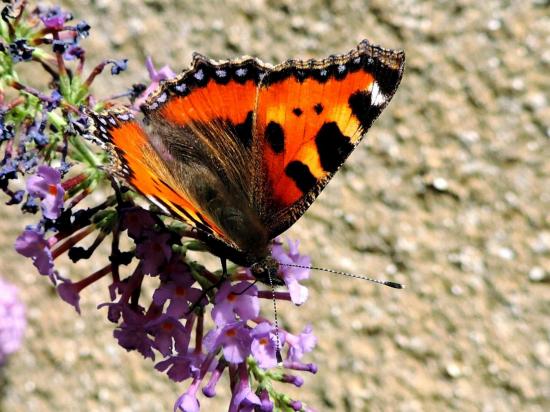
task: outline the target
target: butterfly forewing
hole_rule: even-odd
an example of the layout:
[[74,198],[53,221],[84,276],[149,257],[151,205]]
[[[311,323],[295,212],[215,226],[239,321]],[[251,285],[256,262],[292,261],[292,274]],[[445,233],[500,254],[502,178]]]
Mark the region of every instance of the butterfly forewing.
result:
[[265,168],[265,181],[260,189],[264,192],[257,196],[263,200],[259,210],[271,237],[275,237],[292,225],[305,211],[340,167],[393,96],[401,78],[404,64],[404,54],[380,48],[363,42],[356,49],[345,55],[333,56],[323,60],[298,61],[292,60],[275,67],[265,75],[259,87],[255,121],[256,135],[262,137],[257,144],[261,147],[257,161],[263,163]]

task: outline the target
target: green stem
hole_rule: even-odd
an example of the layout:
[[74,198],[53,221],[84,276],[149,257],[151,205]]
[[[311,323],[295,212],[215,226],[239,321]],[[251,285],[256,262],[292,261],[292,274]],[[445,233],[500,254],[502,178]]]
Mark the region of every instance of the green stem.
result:
[[70,136],[69,141],[73,147],[83,158],[90,167],[96,171],[102,164],[85,143],[81,139],[79,136]]

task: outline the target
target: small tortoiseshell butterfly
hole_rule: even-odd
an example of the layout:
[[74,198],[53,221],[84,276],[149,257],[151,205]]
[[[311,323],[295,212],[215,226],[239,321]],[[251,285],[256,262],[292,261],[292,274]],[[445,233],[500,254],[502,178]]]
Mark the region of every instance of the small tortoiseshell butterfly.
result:
[[92,113],[94,135],[112,154],[114,173],[164,211],[194,227],[214,254],[219,255],[225,268],[225,258],[247,267],[261,281],[276,277],[278,265],[269,255],[269,242],[295,223],[312,203],[352,151],[394,95],[403,73],[405,52],[384,49],[364,41],[349,53],[320,60],[291,60],[273,67],[251,57],[218,62],[195,53],[190,68],[172,80],[163,83],[141,108],[146,118],[139,122],[129,109],[118,108],[99,114]]

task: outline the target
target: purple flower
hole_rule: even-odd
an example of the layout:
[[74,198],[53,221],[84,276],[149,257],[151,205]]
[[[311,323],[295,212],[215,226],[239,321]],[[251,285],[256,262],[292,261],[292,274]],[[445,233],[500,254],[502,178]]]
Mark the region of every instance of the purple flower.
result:
[[192,276],[190,266],[183,260],[181,255],[177,254],[172,254],[172,256],[168,263],[162,266],[162,271],[159,273],[161,280],[168,282],[175,280],[177,280],[177,284],[180,286],[189,287],[191,286],[196,282]]
[[310,267],[311,262],[309,257],[300,255],[298,251],[299,240],[294,242],[287,240],[289,249],[290,250],[286,252],[281,242],[275,241],[272,247],[272,255],[278,262],[282,264],[279,269],[279,274],[283,279],[290,293],[292,302],[297,305],[303,304],[307,299],[308,295],[308,291],[306,287],[299,284],[299,281],[309,278],[310,269],[284,266],[286,264],[293,264]]
[[[253,329],[251,333],[252,340],[251,349],[252,354],[257,361],[260,367],[266,369],[276,367],[277,363],[276,355],[277,343],[274,326],[266,322],[262,322]],[[280,334],[280,345],[284,346],[284,334]]]
[[260,392],[260,393],[259,397],[261,402],[260,411],[265,412],[269,412],[273,411],[274,405],[269,396],[268,390],[264,389]]
[[20,204],[22,201],[25,194],[25,191],[23,190],[17,190],[17,191],[10,194],[10,200],[5,204],[7,205]]
[[22,204],[21,209],[24,213],[28,213],[35,214],[38,212],[38,205],[35,199],[28,195],[26,201]]
[[30,195],[41,200],[41,206],[44,216],[49,219],[56,219],[61,213],[63,205],[64,194],[65,192],[61,184],[61,177],[60,172],[53,168],[46,165],[39,166],[37,175],[29,177],[27,181],[27,189]]
[[291,369],[299,371],[305,371],[310,373],[315,374],[317,373],[318,369],[317,365],[313,363],[306,364],[299,362],[295,361],[295,362],[286,360],[288,361],[283,361],[283,367],[287,369]]
[[281,377],[281,382],[288,383],[295,385],[296,387],[300,387],[302,386],[304,382],[303,378],[302,378],[298,376],[286,374],[283,374],[282,379]]
[[55,53],[64,53],[70,45],[71,43],[70,41],[62,40],[54,40],[52,43],[52,48]]
[[144,241],[138,243],[136,247],[136,255],[141,261],[143,273],[154,275],[158,273],[160,266],[167,262],[171,258],[172,252],[170,244],[168,242],[171,237],[169,233],[162,233],[150,232]]
[[222,327],[218,327],[210,331],[204,338],[203,342],[206,349],[211,352],[216,351],[219,347],[223,347],[223,354],[226,361],[230,363],[242,363],[250,353],[251,338],[250,331],[242,320],[234,323],[229,323]]
[[127,229],[129,236],[134,240],[139,238],[143,236],[144,232],[149,230],[153,228],[156,222],[151,213],[144,209],[140,208],[135,208],[135,209],[124,211],[121,226],[122,230]]
[[0,111],[0,143],[13,139],[15,135],[15,126],[10,122],[5,122],[4,119],[4,115],[5,114]]
[[295,411],[301,411],[303,408],[302,402],[297,400],[294,400],[290,402],[289,406]]
[[50,246],[47,240],[45,240],[43,234],[37,229],[28,228],[16,239],[15,248],[17,252],[26,257],[30,257],[32,260],[34,265],[38,270],[41,275],[52,276],[54,267]]
[[113,75],[117,75],[126,70],[127,70],[128,64],[128,59],[123,59],[119,60],[114,60],[110,62],[112,63],[111,70],[111,74]]
[[146,324],[145,327],[150,335],[154,336],[154,347],[165,356],[171,355],[174,342],[176,343],[178,351],[183,352],[187,351],[187,347],[189,343],[190,335],[186,331],[182,324],[176,319],[170,316],[163,314],[156,319]]
[[312,351],[316,344],[316,338],[313,334],[311,326],[307,325],[304,329],[302,333],[298,336],[288,333],[285,334],[286,342],[289,346],[288,356],[287,359],[292,362],[296,362],[300,361],[304,354]]
[[167,371],[167,374],[170,379],[176,382],[180,382],[191,377],[197,377],[200,371],[201,366],[205,358],[203,354],[194,352],[190,352],[185,354],[180,354],[175,356],[171,356],[155,365],[155,369],[156,369],[162,372]]
[[6,360],[8,355],[18,350],[21,345],[26,327],[25,308],[18,296],[18,289],[14,286],[0,279],[0,367]]
[[140,107],[145,101],[150,94],[157,89],[161,82],[172,78],[177,75],[171,70],[169,66],[164,66],[157,71],[154,66],[151,58],[147,56],[146,63],[146,67],[148,71],[151,83],[139,97],[135,101],[132,107],[135,109],[139,109]]
[[8,50],[13,62],[17,63],[18,62],[31,60],[34,49],[35,48],[29,47],[26,39],[16,39],[13,43],[8,44]]
[[167,300],[171,300],[165,313],[177,319],[184,317],[190,311],[190,303],[193,304],[201,299],[203,295],[202,290],[190,287],[194,283],[194,279],[191,278],[187,272],[187,276],[173,276],[173,280],[161,285],[153,294],[153,302],[161,307]]
[[215,368],[212,372],[211,377],[207,385],[203,387],[203,394],[208,397],[214,397],[216,393],[216,386],[223,373],[224,369],[227,367],[228,363],[224,359],[220,359]]
[[84,56],[85,52],[83,48],[77,45],[70,45],[65,51],[63,55],[63,59],[67,61],[72,61],[72,60],[81,58]]
[[75,29],[80,37],[85,38],[89,36],[89,32],[91,28],[91,27],[86,21],[82,20],[75,26]]
[[238,370],[239,380],[236,388],[233,388],[233,395],[229,409],[229,412],[254,412],[256,406],[260,406],[262,403],[259,398],[252,390],[250,386],[246,364],[244,363],[239,365]]
[[62,30],[66,21],[72,20],[72,15],[62,10],[59,6],[55,6],[45,10],[40,13],[40,18],[45,26],[49,29],[54,30]]
[[0,167],[0,189],[8,192],[9,181],[17,178],[17,165],[12,160],[8,160],[5,164]]
[[174,412],[180,410],[184,412],[200,412],[200,404],[196,396],[197,391],[201,381],[196,377],[186,392],[179,397],[174,406]]
[[136,350],[144,356],[144,358],[150,358],[154,360],[155,356],[152,347],[154,343],[148,335],[145,325],[147,320],[143,314],[136,312],[125,306],[122,309],[123,321],[119,327],[114,332],[114,336],[122,347],[129,351],[132,350]]
[[258,290],[253,284],[244,281],[234,285],[229,282],[225,282],[220,288],[215,298],[215,305],[212,311],[212,318],[219,327],[235,321],[235,315],[238,315],[240,319],[245,321],[256,318],[259,314],[259,309]]
[[79,288],[73,283],[69,280],[65,280],[57,286],[57,290],[60,297],[67,303],[68,303],[74,307],[77,313],[81,313],[79,304],[80,298],[79,292],[80,292]]
[[38,147],[42,148],[46,146],[49,142],[49,139],[47,135],[43,133],[43,131],[39,128],[33,127],[27,134],[28,138],[33,141]]

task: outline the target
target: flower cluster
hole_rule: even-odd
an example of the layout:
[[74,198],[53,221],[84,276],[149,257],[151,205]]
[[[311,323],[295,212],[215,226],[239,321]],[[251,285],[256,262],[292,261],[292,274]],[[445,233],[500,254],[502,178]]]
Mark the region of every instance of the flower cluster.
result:
[[[105,173],[108,156],[86,139],[88,123],[85,113],[99,110],[117,103],[136,111],[147,96],[156,89],[161,81],[175,75],[167,66],[157,71],[149,58],[146,64],[150,79],[150,85],[135,85],[115,96],[99,99],[89,94],[90,85],[109,64],[115,76],[127,67],[127,60],[105,60],[87,72],[82,40],[90,34],[91,27],[84,21],[74,21],[71,14],[59,8],[32,7],[22,0],[3,5],[0,23],[0,149],[3,156],[0,161],[0,187],[8,196],[7,204],[19,206],[22,212],[36,214],[36,223],[27,227],[15,241],[15,248],[22,255],[31,259],[38,272],[47,277],[56,287],[60,297],[80,312],[80,296],[88,285],[108,278],[109,301],[98,305],[106,310],[107,318],[116,325],[114,336],[120,345],[156,362],[155,368],[177,382],[189,381],[188,387],[175,403],[175,410],[199,411],[198,390],[208,397],[215,396],[217,384],[224,373],[228,373],[232,396],[228,411],[308,410],[305,406],[275,388],[277,382],[301,386],[304,380],[297,372],[317,372],[314,364],[304,362],[303,356],[312,350],[316,341],[308,325],[298,334],[279,328],[272,322],[273,314],[261,316],[260,301],[274,299],[299,305],[307,299],[308,291],[300,282],[309,276],[309,257],[299,255],[297,243],[289,242],[287,247],[277,239],[272,246],[272,256],[282,264],[297,264],[302,268],[285,266],[279,273],[288,290],[274,292],[259,286],[247,268],[230,267],[227,274],[210,271],[188,257],[188,250],[207,251],[194,232],[181,222],[166,217],[153,207],[142,207],[138,196]],[[77,280],[57,272],[55,262],[65,254],[74,262],[91,258],[99,245],[110,241],[110,258],[98,271]],[[20,77],[18,68],[29,61],[40,64],[49,80],[43,89],[30,88]],[[93,204],[90,194],[97,190],[105,190],[109,183],[112,188],[99,204]],[[153,296],[145,296],[146,283],[155,285]],[[121,244],[132,244],[128,250],[121,250]]]
[[18,296],[18,291],[16,287],[4,281],[0,277],[0,367],[6,362],[8,355],[16,351],[21,345],[26,325],[25,308]]

